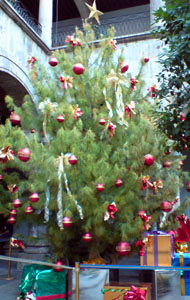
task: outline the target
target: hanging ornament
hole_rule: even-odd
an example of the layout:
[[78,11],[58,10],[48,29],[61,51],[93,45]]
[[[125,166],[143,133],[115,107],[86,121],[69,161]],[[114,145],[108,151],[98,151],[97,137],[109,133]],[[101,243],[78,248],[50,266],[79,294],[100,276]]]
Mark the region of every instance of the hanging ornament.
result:
[[7,221],[9,224],[15,224],[16,222],[16,221],[15,217],[11,216],[10,216]]
[[17,208],[22,206],[21,200],[20,199],[17,199],[13,200],[13,205],[16,209]]
[[64,122],[64,116],[62,115],[58,115],[57,117],[57,121],[60,123]]
[[165,155],[167,155],[171,154],[172,151],[169,147],[165,153]]
[[21,119],[20,115],[16,114],[14,110],[12,113],[11,111],[11,114],[9,118],[12,124],[15,125],[19,125],[21,120]]
[[12,209],[10,212],[10,216],[11,216],[15,217],[17,214],[17,210],[16,209]]
[[144,156],[144,164],[147,166],[151,166],[154,162],[154,156],[150,154],[148,154]]
[[161,207],[162,211],[166,212],[170,212],[171,211],[173,207],[173,203],[168,201],[164,201],[161,203]]
[[149,62],[149,58],[147,57],[145,57],[144,60],[145,63],[148,63]]
[[71,226],[72,224],[72,219],[69,217],[64,217],[63,220],[63,224],[64,228],[67,228]]
[[186,189],[189,193],[190,191],[190,182],[187,182],[186,187]]
[[111,122],[110,123],[108,126],[108,130],[110,131],[110,137],[113,137],[115,131],[116,125]]
[[119,255],[126,256],[130,253],[131,249],[131,245],[130,247],[129,243],[125,242],[121,242],[117,244],[116,249],[116,250]]
[[124,60],[123,63],[122,61],[120,65],[121,69],[121,72],[124,73],[128,70],[129,66]]
[[74,119],[77,120],[77,118],[82,116],[83,114],[83,113],[79,107],[77,103],[74,107]]
[[10,193],[13,193],[18,191],[18,186],[15,184],[9,184],[7,187]]
[[77,163],[78,159],[75,155],[71,155],[68,160],[71,165],[75,165]]
[[179,163],[180,167],[182,167],[184,163],[183,164],[183,160],[180,160]]
[[0,180],[4,179],[3,178],[3,175],[1,173],[0,175]]
[[74,65],[72,71],[73,69],[73,71],[76,75],[80,75],[83,74],[84,70],[85,70],[83,65],[80,63],[78,63]]
[[19,150],[18,153],[18,157],[22,162],[26,162],[30,159],[31,151],[27,148],[23,148]]
[[49,65],[53,67],[57,66],[58,62],[57,58],[55,57],[51,57],[49,60]]
[[39,194],[37,193],[32,193],[29,198],[30,201],[34,203],[34,202],[38,202],[39,200]]
[[123,181],[120,179],[116,179],[115,185],[117,186],[115,187],[119,187],[123,185]]
[[135,245],[137,248],[140,247],[139,252],[139,256],[144,256],[145,252],[144,250],[145,244],[143,241],[139,240],[140,241],[136,241],[135,244]]
[[31,57],[28,61],[29,65],[30,64],[32,70],[34,63],[38,60],[34,57]]
[[113,215],[117,212],[117,208],[115,202],[112,202],[111,204],[107,206],[107,211],[104,216],[104,220],[106,221],[111,217],[113,219],[116,217]]
[[100,183],[99,182],[96,186],[96,190],[99,192],[105,191],[104,190],[104,184]]
[[156,85],[152,85],[154,86],[148,88],[148,92],[150,92],[152,97],[154,97],[152,98],[156,97],[156,94],[157,90]]
[[151,226],[150,223],[150,222],[152,218],[149,214],[148,216],[145,211],[139,211],[138,216],[140,217],[143,222],[144,231],[145,230],[149,230]]
[[88,232],[84,234],[83,237],[82,237],[85,242],[90,242],[92,240],[92,236],[91,233]]
[[87,3],[85,3],[90,10],[90,14],[88,18],[88,19],[93,18],[95,18],[98,24],[100,25],[99,16],[104,14],[100,11],[98,9],[97,11],[96,5],[96,1],[94,0],[93,5],[91,6]]
[[101,125],[105,125],[106,123],[106,119],[102,118],[99,119],[99,124]]
[[72,89],[72,85],[73,77],[69,76],[60,76],[59,81],[63,83],[62,87],[63,89],[67,89],[69,87],[71,89]]
[[10,149],[10,146],[7,146],[7,147],[0,149],[0,163],[6,163],[8,159],[9,160],[14,160],[15,155],[13,151],[13,150]]
[[33,210],[32,205],[31,207],[30,205],[26,207],[25,212],[27,214],[32,214],[33,212]]
[[56,267],[53,267],[53,270],[56,272],[61,272],[65,269],[63,268],[59,267],[64,265],[64,264],[62,260],[57,260],[56,263]]
[[130,120],[131,118],[131,111],[134,115],[135,114],[137,113],[134,111],[136,104],[136,102],[135,101],[131,101],[130,104],[126,105],[125,109],[125,113],[127,113],[129,118]]
[[171,162],[170,161],[166,161],[164,162],[163,163],[163,168],[170,168],[171,166]]
[[136,85],[138,82],[139,81],[134,78],[132,78],[130,79],[131,83],[131,86],[133,91],[137,90],[136,89]]
[[80,40],[79,39],[74,37],[74,36],[67,35],[66,39],[67,38],[65,41],[67,43],[71,43],[73,47],[77,45],[80,46],[82,45]]

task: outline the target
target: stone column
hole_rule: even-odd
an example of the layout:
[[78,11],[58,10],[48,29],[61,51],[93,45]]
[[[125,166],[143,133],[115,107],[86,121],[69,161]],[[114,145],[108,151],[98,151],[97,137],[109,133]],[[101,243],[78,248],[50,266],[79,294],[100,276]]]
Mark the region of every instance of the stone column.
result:
[[42,32],[41,36],[48,46],[51,47],[52,43],[52,31],[53,13],[53,0],[40,0],[39,5],[39,16],[38,20],[42,27]]
[[153,15],[155,11],[161,7],[165,6],[164,5],[164,2],[161,0],[150,0],[150,24],[153,24],[154,22],[154,15]]

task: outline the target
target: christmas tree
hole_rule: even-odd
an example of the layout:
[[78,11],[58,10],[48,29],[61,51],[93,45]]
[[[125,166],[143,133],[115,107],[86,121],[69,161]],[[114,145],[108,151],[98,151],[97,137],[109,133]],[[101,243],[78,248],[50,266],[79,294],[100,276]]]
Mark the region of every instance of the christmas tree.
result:
[[38,58],[32,57],[29,62],[31,67],[31,78],[35,92],[34,101],[27,95],[21,108],[16,106],[12,98],[6,96],[6,103],[12,113],[4,125],[0,125],[0,158],[2,163],[0,167],[2,176],[0,209],[10,215],[9,223],[29,221],[32,224],[47,224],[47,235],[52,251],[57,258],[69,257],[70,261],[85,260],[103,257],[113,261],[119,254],[124,255],[137,251],[136,242],[142,239],[143,233],[156,223],[162,223],[163,228],[174,228],[174,214],[168,214],[165,221],[162,217],[163,212],[171,212],[179,204],[178,191],[183,184],[188,182],[188,174],[181,171],[182,157],[174,153],[167,137],[158,130],[154,116],[154,106],[153,101],[156,94],[155,87],[144,88],[143,73],[149,60],[147,57],[141,59],[141,66],[139,70],[132,70],[136,77],[131,75],[122,53],[118,54],[113,29],[109,30],[108,37],[100,36],[98,43],[91,25],[85,22],[83,31],[76,30],[73,36],[67,36],[66,44],[67,48],[54,52],[47,64],[41,64]]

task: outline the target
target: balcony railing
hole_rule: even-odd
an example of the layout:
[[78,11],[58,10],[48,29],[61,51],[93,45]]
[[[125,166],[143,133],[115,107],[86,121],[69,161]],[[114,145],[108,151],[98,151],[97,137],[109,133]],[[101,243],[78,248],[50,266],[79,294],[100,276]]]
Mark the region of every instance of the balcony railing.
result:
[[[115,16],[111,18],[100,18],[101,24],[102,25],[93,25],[96,34],[96,38],[99,39],[100,35],[100,34],[104,34],[106,36],[108,28],[114,26],[115,30],[115,38],[125,37],[125,36],[146,32],[150,30],[150,12],[151,11],[147,10],[142,12],[131,14],[121,15]],[[76,25],[63,26],[59,26],[55,24],[53,25],[55,25],[53,29],[52,38],[52,47],[57,47],[62,46],[65,44],[66,36],[68,35],[72,35],[75,31],[75,27]],[[82,25],[80,26],[76,26],[81,30],[83,30]]]
[[42,32],[41,26],[38,22],[32,15],[28,9],[26,8],[22,2],[23,1],[17,0],[18,1],[12,0],[6,0],[15,10],[24,20],[40,37],[41,33],[41,30]]

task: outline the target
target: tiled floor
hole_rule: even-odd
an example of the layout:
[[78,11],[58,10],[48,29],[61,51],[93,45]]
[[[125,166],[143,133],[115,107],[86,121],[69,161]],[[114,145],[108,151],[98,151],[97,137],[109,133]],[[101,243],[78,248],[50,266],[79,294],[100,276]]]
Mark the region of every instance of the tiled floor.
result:
[[16,300],[19,295],[19,286],[21,278],[22,272],[17,270],[16,267],[16,263],[11,263],[11,271],[10,275],[15,279],[7,280],[8,276],[8,262],[6,261],[0,261],[0,300]]

